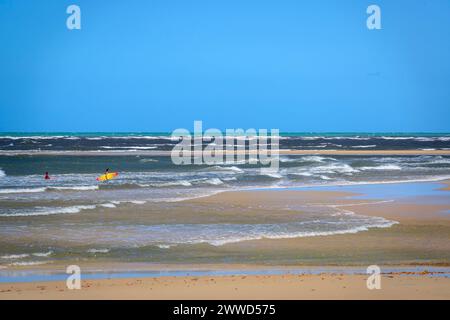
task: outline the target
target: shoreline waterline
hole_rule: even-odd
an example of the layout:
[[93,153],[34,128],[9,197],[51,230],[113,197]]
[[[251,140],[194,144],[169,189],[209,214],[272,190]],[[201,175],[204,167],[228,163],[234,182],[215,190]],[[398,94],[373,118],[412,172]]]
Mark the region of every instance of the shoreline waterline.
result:
[[[103,269],[98,267],[90,267],[82,269],[82,280],[149,278],[178,277],[194,277],[255,276],[294,275],[320,275],[324,274],[333,275],[367,275],[367,266],[264,266],[243,266],[227,265],[206,267],[198,266],[166,266],[163,268],[149,264],[147,266],[142,265],[138,268],[133,269],[133,266],[109,267]],[[35,270],[10,270],[0,269],[0,283],[44,282],[57,281],[65,281],[68,275],[63,268],[54,268]],[[450,278],[450,266],[418,265],[389,265],[385,266],[380,266],[381,275],[395,274],[413,276],[425,276],[436,278]]]

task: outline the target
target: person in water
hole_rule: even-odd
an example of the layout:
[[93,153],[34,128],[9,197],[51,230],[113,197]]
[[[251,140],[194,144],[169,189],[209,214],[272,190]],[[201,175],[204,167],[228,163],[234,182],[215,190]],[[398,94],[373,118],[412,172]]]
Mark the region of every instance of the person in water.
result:
[[104,173],[106,181],[107,179],[108,181],[109,168],[107,168]]
[[45,180],[49,180],[50,178],[49,173],[47,172],[45,172],[45,177],[44,178]]

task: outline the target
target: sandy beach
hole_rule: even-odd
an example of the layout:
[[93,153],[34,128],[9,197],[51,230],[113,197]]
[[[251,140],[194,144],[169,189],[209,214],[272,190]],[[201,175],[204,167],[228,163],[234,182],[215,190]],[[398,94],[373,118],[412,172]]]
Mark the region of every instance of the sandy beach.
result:
[[315,275],[243,276],[226,276],[140,278],[105,280],[90,280],[84,281],[80,290],[68,290],[64,283],[54,282],[0,284],[0,299],[151,299],[212,299],[216,300],[237,299],[285,299],[289,300],[306,299],[449,299],[450,291],[450,278],[432,278],[425,275],[409,275],[391,274],[382,276],[381,290],[368,290],[366,286],[367,275],[358,275],[322,274]]

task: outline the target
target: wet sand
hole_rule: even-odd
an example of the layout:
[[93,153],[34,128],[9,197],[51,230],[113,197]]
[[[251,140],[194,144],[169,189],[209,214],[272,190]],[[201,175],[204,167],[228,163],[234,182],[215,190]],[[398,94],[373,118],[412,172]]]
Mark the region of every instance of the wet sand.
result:
[[[184,204],[211,206],[221,205],[234,210],[224,210],[223,215],[239,212],[241,208],[275,207],[280,204],[287,205],[302,203],[339,204],[357,214],[380,216],[400,223],[388,228],[375,228],[359,233],[286,239],[266,239],[245,241],[227,244],[214,249],[212,253],[219,256],[225,254],[247,262],[239,265],[231,263],[218,268],[240,269],[248,265],[262,265],[268,268],[275,267],[318,265],[338,266],[399,265],[424,265],[450,266],[450,216],[448,212],[450,205],[422,203],[419,197],[416,202],[398,201],[381,203],[372,201],[351,199],[349,193],[334,191],[310,191],[266,190],[255,191],[227,192],[208,197],[185,201]],[[427,274],[407,275],[390,274],[382,276],[382,290],[368,290],[366,286],[367,275],[343,275],[328,273],[321,275],[276,275],[172,277],[96,280],[83,281],[83,290],[67,290],[64,281],[0,284],[0,299],[184,299],[450,299],[450,278],[430,278]],[[183,269],[182,262],[164,268]],[[115,263],[105,261],[102,268],[106,269]],[[191,213],[193,219],[199,213]],[[27,270],[17,266],[16,270]]]
[[[74,255],[56,255],[44,260],[51,260],[44,267],[52,268],[52,260],[59,263],[88,265],[92,262],[104,264],[105,268],[114,263],[124,263],[128,261],[169,265],[173,266],[214,264],[219,265],[312,266],[366,266],[370,264],[393,265],[450,265],[450,216],[447,212],[450,208],[450,204],[434,204],[427,198],[419,199],[414,203],[396,201],[392,202],[381,202],[377,200],[352,199],[350,193],[331,191],[312,191],[267,190],[259,191],[225,192],[212,196],[161,206],[151,203],[138,206],[125,206],[111,210],[103,209],[94,213],[58,215],[45,217],[48,234],[41,234],[38,229],[28,233],[18,239],[11,237],[3,240],[3,245],[13,247],[17,245],[25,246],[29,243],[40,243],[43,247],[31,252],[47,252],[52,245],[61,248],[59,252],[72,252]],[[299,204],[342,205],[341,209],[364,215],[382,217],[399,223],[387,228],[371,228],[367,231],[334,235],[271,239],[267,238],[235,242],[217,246],[204,243],[179,245],[166,249],[151,247],[142,249],[130,259],[127,250],[113,250],[106,254],[85,254],[87,249],[96,248],[95,235],[88,235],[93,240],[84,240],[79,244],[62,240],[54,241],[47,235],[51,232],[56,235],[61,225],[77,225],[81,223],[103,221],[106,225],[111,222],[125,224],[131,221],[136,224],[211,223],[270,223],[298,221],[302,214],[304,207],[298,210],[285,210],[287,206],[293,208]],[[18,268],[27,269],[27,267],[6,265],[8,269]],[[77,254],[83,254],[82,259],[77,259]],[[36,221],[41,221],[44,217],[37,217]],[[27,266],[34,269],[39,266]]]
[[[335,192],[293,191],[257,191],[259,192],[223,193],[196,201],[212,202],[216,201],[246,205],[257,202],[273,203],[278,201],[288,205],[300,201],[306,201],[310,203],[319,203],[346,204],[344,208],[358,214],[382,217],[399,223],[388,228],[374,228],[358,233],[286,239],[265,239],[231,244],[227,245],[229,250],[235,249],[270,256],[271,252],[278,256],[278,261],[282,261],[288,257],[300,257],[297,261],[289,259],[290,263],[305,265],[367,265],[371,264],[436,265],[443,265],[450,266],[450,214],[446,213],[450,210],[450,205],[442,205],[394,202],[379,203],[375,201],[348,199],[342,198],[351,194]],[[368,202],[375,202],[375,204],[363,204]]]
[[439,190],[447,191],[450,191],[450,180],[445,180],[447,181],[442,181],[442,182],[445,186]]

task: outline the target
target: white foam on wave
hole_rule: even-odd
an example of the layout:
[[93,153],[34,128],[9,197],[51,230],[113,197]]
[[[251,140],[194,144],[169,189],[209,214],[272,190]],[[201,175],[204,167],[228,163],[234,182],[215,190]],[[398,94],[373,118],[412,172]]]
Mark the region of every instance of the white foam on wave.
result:
[[96,185],[92,185],[90,186],[80,186],[62,187],[64,186],[58,187],[48,187],[48,190],[62,190],[62,191],[66,190],[83,191],[98,190],[99,188],[100,187]]
[[43,216],[59,214],[63,214],[78,213],[84,210],[91,210],[96,208],[96,205],[78,205],[80,206],[62,207],[38,207],[33,211],[13,213],[2,215],[5,217],[16,217],[37,216]]
[[347,164],[341,163],[334,163],[332,164],[310,168],[311,173],[322,173],[320,174],[327,173],[335,174],[338,173],[350,174],[354,173],[359,172],[359,170],[354,168]]
[[313,174],[309,172],[289,172],[289,174],[300,176],[304,176],[308,177],[313,176]]
[[299,159],[303,161],[314,162],[318,162],[322,163],[326,161],[327,160],[336,161],[336,159],[330,157],[314,156],[304,156]]
[[414,136],[403,137],[383,136],[379,138],[381,139],[388,140],[412,140],[421,142],[425,142],[444,141],[450,141],[450,137],[446,136],[438,137],[439,136],[431,137],[412,137]]
[[350,146],[353,148],[373,148],[377,146],[378,145],[359,145],[355,146]]
[[11,255],[6,255],[0,256],[1,259],[12,259],[12,260],[16,259],[20,259],[24,258],[29,257],[29,254],[9,254]]
[[227,181],[235,181],[238,179],[235,177],[224,177],[226,178],[222,178],[222,180]]
[[116,205],[113,203],[105,203],[100,205],[101,207],[110,208],[116,208]]
[[91,248],[93,249],[89,249],[85,252],[90,253],[94,253],[92,254],[99,253],[107,253],[111,250],[107,249],[99,249]]
[[0,178],[5,177],[6,176],[5,172],[1,169],[0,170]]
[[266,176],[277,179],[280,179],[284,177],[279,173],[273,172],[272,172],[262,172],[259,174]]
[[215,170],[222,171],[234,173],[242,173],[245,171],[235,166],[226,167],[218,166],[214,166],[210,168],[213,170]]
[[31,255],[38,257],[47,257],[53,254],[53,251],[49,250],[51,251],[45,252],[40,252],[34,253]]
[[165,182],[156,183],[144,184],[138,184],[139,186],[144,187],[164,187],[181,186],[188,187],[192,186],[192,183],[190,181],[184,180],[177,180],[179,181]]
[[370,140],[371,138],[372,137],[350,136],[306,136],[302,137],[289,137],[290,140],[308,140],[306,141],[319,140],[321,139],[326,140]]
[[296,162],[315,162],[322,163],[328,161],[337,161],[337,160],[331,157],[315,156],[303,156],[301,157],[283,157],[279,158],[279,161],[283,163]]
[[0,136],[0,139],[21,140],[19,139],[34,140],[44,140],[63,139],[67,139],[72,140],[79,139],[78,137],[72,136]]
[[133,139],[152,140],[163,140],[176,141],[180,140],[179,137],[163,136],[146,136],[132,135],[130,136],[106,136],[90,137],[86,137],[87,140],[96,140],[115,139]]
[[417,141],[427,142],[440,141],[450,141],[450,137],[419,137],[414,139]]
[[168,249],[172,247],[174,245],[169,245],[161,244],[156,246],[159,248],[162,249]]
[[88,137],[85,139],[94,141],[101,140],[102,140],[106,138],[107,137]]
[[131,202],[129,203],[138,204],[144,204],[148,201],[137,200],[133,200],[128,202]]
[[[183,244],[198,244],[207,243],[212,245],[219,246],[230,243],[252,240],[267,239],[281,239],[305,237],[334,235],[339,234],[354,233],[362,231],[366,231],[372,228],[386,228],[398,223],[381,217],[354,215],[350,217],[333,217],[324,213],[323,217],[310,220],[310,219],[294,222],[285,223],[253,224],[229,224],[225,223],[213,224],[169,224],[128,226],[123,229],[124,234],[134,234],[131,246],[136,247],[153,245],[163,249],[167,249],[174,245]],[[121,236],[118,233],[117,236],[106,241],[110,245],[123,245]],[[336,209],[340,212],[347,211],[343,209]],[[329,214],[336,212],[336,210],[332,210]]]
[[41,265],[49,263],[49,261],[30,261],[26,262],[14,262],[8,265],[13,266],[28,266]]
[[408,137],[404,137],[388,136],[382,136],[378,138],[381,138],[379,139],[390,140],[407,140],[418,139],[418,138],[410,136]]
[[58,187],[57,186],[53,186],[51,187],[45,187],[23,188],[14,188],[0,189],[0,194],[7,194],[28,193],[37,193],[49,191],[85,191],[96,190],[100,187],[96,186],[76,186],[66,187],[62,186]]
[[16,188],[0,189],[0,194],[4,194],[19,193],[28,193],[45,192],[47,188],[43,187],[39,187],[37,188]]
[[123,203],[129,203],[141,205],[147,203],[147,201],[141,200],[127,200],[125,201],[111,201],[111,204],[115,205],[119,205]]
[[214,162],[215,165],[218,166],[228,166],[243,165],[253,163],[258,163],[258,159],[257,158],[250,155],[250,158],[235,160],[231,159],[233,160],[220,161],[220,160]]
[[278,161],[283,163],[288,162],[294,162],[298,161],[298,160],[294,158],[284,157],[280,157],[279,159],[278,157]]
[[155,162],[159,162],[158,160],[154,159],[144,158],[146,159],[141,159],[138,161],[142,163]]
[[354,136],[334,136],[329,137],[323,137],[323,139],[328,140],[361,140],[363,141],[372,139],[374,137],[370,137]]
[[28,254],[12,254],[0,256],[1,259],[5,259],[12,260],[21,259],[29,257],[32,255],[38,257],[46,257],[50,256],[53,252],[54,251],[50,251],[46,252],[39,252]]
[[[310,148],[323,148],[327,147],[328,144],[324,143],[325,144],[315,145],[307,146]],[[303,149],[303,147],[299,148],[302,149]]]
[[388,165],[370,166],[360,167],[359,170],[365,170],[363,171],[372,170],[402,170],[402,168],[400,166],[392,164],[388,164]]
[[223,184],[223,181],[218,178],[210,178],[212,179],[207,179],[202,182],[208,184],[213,185],[219,185]]
[[[162,198],[150,200],[148,201],[155,202],[168,202],[170,203],[187,201],[195,199],[203,198],[208,197],[225,192],[231,190],[229,189],[217,189],[215,190],[211,190],[205,191],[204,189],[202,193],[200,193],[183,197],[173,198]],[[234,190],[245,190],[245,188],[238,188]],[[247,189],[251,190],[250,188]]]
[[438,157],[434,159],[428,162],[428,163],[435,164],[450,164],[450,158],[449,158]]
[[287,233],[283,234],[269,233],[263,233],[259,235],[255,235],[238,237],[231,237],[227,239],[216,240],[206,241],[197,241],[200,243],[205,242],[215,246],[221,246],[226,244],[239,242],[252,240],[269,239],[282,239],[301,238],[306,237],[327,236],[343,234],[352,234],[364,231],[367,231],[372,228],[388,228],[399,223],[396,221],[390,221],[380,217],[380,222],[376,224],[372,224],[365,226],[360,226],[342,230],[326,231],[306,231]]
[[100,146],[100,148],[105,149],[113,149],[111,150],[117,149],[134,150],[148,150],[155,149],[158,147],[156,146]]

